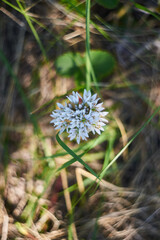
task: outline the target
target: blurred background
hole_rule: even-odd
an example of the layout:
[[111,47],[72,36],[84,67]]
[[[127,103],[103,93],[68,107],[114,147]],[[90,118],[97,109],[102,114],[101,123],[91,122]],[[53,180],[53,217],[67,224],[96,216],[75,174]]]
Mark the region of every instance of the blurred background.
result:
[[[50,123],[51,119],[50,114],[56,107],[57,102],[64,104],[66,97],[74,90],[82,94],[86,86],[86,70],[85,66],[86,54],[86,1],[72,0],[39,0],[35,1],[29,0],[16,1],[2,0],[0,5],[0,134],[0,235],[2,240],[9,239],[49,239],[97,239],[120,240],[160,239],[160,134],[160,119],[158,109],[160,102],[160,2],[155,0],[142,1],[108,0],[97,0],[91,1],[90,39],[91,59],[95,75],[91,83],[91,91],[98,94],[102,99],[105,110],[109,112],[107,116],[109,122],[101,136],[90,135],[90,140],[77,145],[76,141],[70,142],[65,132],[61,137],[66,144],[80,156],[98,175],[104,167],[108,167],[102,182],[98,185],[94,182],[95,178],[80,163],[76,162],[59,172],[55,170],[72,158],[56,141],[56,132]],[[112,165],[111,162],[125,146],[128,146]]]

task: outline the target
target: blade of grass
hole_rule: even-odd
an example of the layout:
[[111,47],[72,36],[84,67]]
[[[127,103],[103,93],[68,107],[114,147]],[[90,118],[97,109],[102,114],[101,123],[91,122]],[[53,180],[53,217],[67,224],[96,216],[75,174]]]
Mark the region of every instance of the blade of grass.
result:
[[135,7],[148,13],[157,19],[160,20],[160,16],[156,14],[155,13],[144,6],[135,2],[132,0],[131,0],[133,3]]
[[2,0],[3,2],[7,4],[7,5],[11,7],[17,11],[21,13],[21,10],[17,7],[11,3],[6,0]]
[[[57,169],[57,172],[61,171],[63,169],[68,167],[72,164],[78,160],[74,158],[72,158],[72,159],[63,164],[60,168]],[[79,158],[86,154],[87,151],[81,154],[77,155]]]
[[96,173],[87,165],[84,161],[69,148],[60,138],[59,135],[59,133],[57,133],[56,138],[57,141],[66,152],[68,152],[68,154],[70,154],[75,160],[76,158],[76,161],[80,162],[85,168],[97,178],[100,180]]
[[[105,130],[101,135],[97,137],[97,139],[90,140],[89,142],[84,144],[85,145],[81,145],[80,147],[74,149],[74,152],[85,151],[84,154],[91,150],[92,149],[96,146],[109,139],[110,138],[110,134],[108,134]],[[58,152],[52,155],[41,157],[37,159],[41,160],[48,159],[64,156],[68,154],[67,152]],[[75,159],[74,163],[76,161]],[[80,154],[79,156],[81,156]]]
[[24,16],[28,24],[29,25],[32,32],[41,50],[43,55],[44,55],[46,61],[47,59],[47,57],[46,52],[42,44],[38,34],[32,23],[32,22],[29,16],[26,12],[19,0],[17,0],[17,5],[18,3],[20,10],[21,8],[21,12]]
[[[96,140],[92,140],[87,143],[83,146],[77,147],[79,148],[74,149],[74,152],[78,152],[78,151],[82,150],[85,151],[77,156],[81,157],[83,156],[96,146],[101,143],[108,139],[110,136],[110,134],[106,134],[106,131],[104,131]],[[62,169],[67,167],[71,165],[72,164],[77,161],[75,158],[72,158],[72,159],[63,164],[60,168],[57,169],[57,172],[61,171]],[[63,156],[67,154],[68,153],[63,153]],[[55,156],[56,158],[58,154],[55,154]],[[53,157],[52,155],[51,157]],[[60,157],[60,154],[59,155]],[[61,155],[62,157],[62,154]]]
[[97,24],[92,21],[91,20],[92,25],[96,28],[98,32],[102,35],[109,41],[111,41],[112,40],[108,33],[104,31],[102,27],[101,27]]
[[128,147],[135,139],[142,131],[151,121],[156,114],[160,111],[160,106],[156,108],[156,109],[150,117],[143,125],[136,133],[124,148],[122,148],[122,149],[109,164],[104,168],[100,174],[100,179],[101,179],[106,175],[106,171],[111,167],[114,162],[116,162],[116,161],[121,155]]
[[28,24],[29,25],[32,32],[41,50],[43,55],[45,58],[46,61],[47,59],[47,55],[45,50],[42,44],[38,34],[36,30],[33,25],[30,17],[25,10],[19,0],[17,0],[17,5],[18,3],[19,8],[12,4],[6,0],[1,0],[9,6],[11,7],[22,14],[22,16],[23,14]]

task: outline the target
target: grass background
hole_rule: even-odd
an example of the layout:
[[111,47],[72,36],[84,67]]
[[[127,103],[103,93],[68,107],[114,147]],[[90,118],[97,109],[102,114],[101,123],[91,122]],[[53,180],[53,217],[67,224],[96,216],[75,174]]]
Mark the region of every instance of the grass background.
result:
[[[160,206],[159,191],[160,181],[159,174],[160,166],[159,162],[160,132],[159,118],[160,98],[159,65],[159,8],[158,1],[100,1],[70,1],[64,0],[55,2],[51,1],[9,1],[3,0],[0,4],[0,70],[1,74],[0,99],[1,108],[0,121],[0,193],[0,235],[2,239],[80,239],[159,239],[159,212]],[[109,122],[101,136],[90,136],[90,140],[77,145],[75,141],[69,142],[66,134],[61,135],[61,139],[98,175],[104,179],[97,184],[94,175],[87,171],[84,166],[70,156],[56,141],[56,132],[50,124],[50,114],[56,107],[56,102],[64,103],[67,95],[71,93],[73,89],[82,93],[84,88],[91,89],[92,93],[97,92],[102,99],[105,109],[110,112],[108,116]]]

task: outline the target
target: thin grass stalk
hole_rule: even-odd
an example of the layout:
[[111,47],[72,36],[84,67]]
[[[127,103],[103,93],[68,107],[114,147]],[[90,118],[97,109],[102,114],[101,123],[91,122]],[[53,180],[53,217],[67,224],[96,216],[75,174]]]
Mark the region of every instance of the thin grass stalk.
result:
[[86,89],[89,90],[90,90],[91,84],[91,70],[90,65],[91,67],[90,62],[90,31],[89,27],[90,23],[90,0],[86,0]]
[[2,0],[2,1],[17,11],[21,13],[21,10],[17,7],[6,0]]
[[159,108],[158,106],[148,120],[146,120],[144,124],[142,126],[136,133],[132,138],[125,146],[115,157],[102,171],[100,175],[100,179],[101,179],[106,175],[106,171],[112,166],[115,161],[116,163],[116,161],[119,157],[128,147],[135,139],[142,131],[151,121],[156,114],[160,111],[160,105]]
[[28,15],[22,5],[19,0],[17,0],[17,3],[18,5],[21,10],[21,12],[24,16],[28,24],[29,25],[32,32],[41,50],[43,55],[45,58],[46,61],[47,59],[47,55],[45,50],[43,46],[36,30],[33,25],[29,15]]
[[90,51],[90,9],[91,3],[90,5],[90,0],[86,0],[86,89],[89,90],[90,90],[91,86],[91,82],[93,78],[93,81],[96,87],[98,94],[99,92],[99,90],[96,77],[92,64],[91,60]]
[[6,0],[1,0],[5,3],[14,9],[19,12],[23,15],[24,15],[25,18],[28,24],[29,25],[32,32],[39,46],[46,61],[47,61],[47,55],[45,50],[42,44],[37,32],[32,23],[31,18],[26,12],[19,0],[17,0],[17,5],[18,3],[19,8],[12,4]]

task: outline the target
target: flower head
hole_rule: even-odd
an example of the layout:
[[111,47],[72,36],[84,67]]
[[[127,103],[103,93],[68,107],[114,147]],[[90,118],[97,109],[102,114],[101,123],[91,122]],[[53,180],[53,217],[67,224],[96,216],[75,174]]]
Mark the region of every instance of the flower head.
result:
[[76,139],[78,144],[79,144],[81,139],[86,141],[89,136],[88,133],[91,132],[94,134],[96,133],[101,134],[101,131],[104,131],[103,126],[105,126],[108,121],[103,117],[109,113],[103,111],[104,109],[102,106],[103,103],[98,103],[100,99],[101,98],[97,98],[97,94],[91,95],[91,92],[85,89],[83,94],[83,98],[78,92],[73,91],[71,95],[67,96],[69,103],[64,105],[64,106],[58,102],[57,105],[59,108],[58,110],[54,110],[50,116],[54,119],[50,122],[53,123],[55,128],[60,130],[60,134],[66,130],[69,135],[70,140]]

